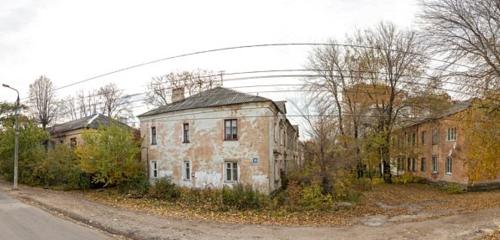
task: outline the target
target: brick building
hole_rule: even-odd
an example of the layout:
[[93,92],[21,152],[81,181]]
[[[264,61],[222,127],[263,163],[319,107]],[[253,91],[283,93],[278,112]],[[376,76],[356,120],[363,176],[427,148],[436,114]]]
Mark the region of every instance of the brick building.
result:
[[[431,117],[427,117],[407,125],[397,131],[392,141],[393,148],[391,170],[394,175],[401,175],[407,173],[417,176],[423,177],[431,182],[441,183],[452,182],[471,187],[465,162],[465,152],[467,148],[467,140],[459,124],[461,120],[460,115],[471,107],[471,101],[463,101],[455,104],[439,114]],[[475,186],[490,185],[499,186],[500,180],[500,174],[496,179],[473,183]]]

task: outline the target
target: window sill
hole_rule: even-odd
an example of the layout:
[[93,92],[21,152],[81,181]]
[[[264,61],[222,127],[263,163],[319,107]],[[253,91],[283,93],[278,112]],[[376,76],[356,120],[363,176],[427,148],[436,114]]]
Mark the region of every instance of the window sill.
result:
[[233,141],[238,141],[238,139],[224,139],[224,141],[235,142]]
[[450,176],[453,174],[450,172],[446,172],[445,175]]
[[187,182],[191,182],[191,179],[183,179],[183,181]]

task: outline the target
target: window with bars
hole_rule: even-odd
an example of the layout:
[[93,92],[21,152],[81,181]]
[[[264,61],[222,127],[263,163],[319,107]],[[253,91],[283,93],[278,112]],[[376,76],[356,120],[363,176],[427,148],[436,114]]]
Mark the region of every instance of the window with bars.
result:
[[183,126],[183,143],[188,143],[190,142],[189,135],[189,123],[184,123]]
[[225,181],[228,182],[237,182],[238,180],[238,164],[237,162],[227,161],[224,163],[225,169]]
[[157,145],[157,138],[156,127],[151,127],[151,145]]
[[227,119],[229,120],[224,120],[224,140],[238,140],[237,125],[237,120],[235,119]]

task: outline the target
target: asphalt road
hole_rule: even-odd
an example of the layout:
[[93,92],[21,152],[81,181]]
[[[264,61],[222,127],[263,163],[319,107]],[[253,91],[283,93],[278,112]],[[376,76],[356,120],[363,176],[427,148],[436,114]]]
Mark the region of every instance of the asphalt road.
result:
[[0,240],[81,240],[101,240],[110,239],[110,237],[97,231],[66,220],[61,219],[39,209],[25,204],[8,196],[3,192],[0,191]]

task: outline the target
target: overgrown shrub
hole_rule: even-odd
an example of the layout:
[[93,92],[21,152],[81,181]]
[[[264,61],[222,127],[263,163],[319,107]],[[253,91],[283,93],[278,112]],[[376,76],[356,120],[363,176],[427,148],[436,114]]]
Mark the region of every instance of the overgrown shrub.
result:
[[179,187],[172,183],[169,179],[165,178],[161,178],[161,179],[155,181],[155,183],[150,187],[148,195],[153,198],[164,200],[177,200],[181,195],[181,191]]
[[239,210],[250,209],[258,209],[264,206],[267,198],[268,197],[254,190],[253,190],[251,186],[244,186],[240,184],[231,187],[233,188],[227,187],[222,188],[222,201],[223,205],[230,208],[234,208]]
[[[39,162],[45,159],[45,150],[42,144],[48,140],[48,133],[37,127],[35,123],[25,118],[20,118],[19,137],[19,156],[18,169],[19,183],[31,185],[39,184],[39,181],[34,173],[34,171]],[[13,159],[14,155],[14,141],[15,131],[13,121],[5,121],[4,124],[0,130],[0,173],[8,180],[12,181],[13,177],[13,169],[14,163]]]
[[393,183],[399,184],[418,183],[425,183],[426,181],[426,179],[422,177],[417,176],[407,173],[403,173],[405,174],[395,177],[393,177]]
[[83,171],[92,176],[92,181],[96,183],[102,183],[106,186],[116,186],[127,191],[131,191],[133,189],[141,191],[145,190],[146,182],[144,174],[146,170],[144,165],[140,160],[140,144],[133,134],[130,130],[115,124],[111,124],[108,126],[103,126],[96,130],[87,130],[81,135],[85,143],[77,147],[76,153],[80,161],[80,165]]
[[457,194],[465,192],[465,188],[461,185],[457,183],[445,183],[447,184],[443,185],[442,189],[448,193],[453,194]]
[[40,161],[36,165],[33,172],[34,178],[37,178],[37,183],[43,186],[52,186],[57,188],[70,189],[77,189],[86,186],[85,179],[81,179],[82,172],[79,167],[78,161],[74,152],[71,148],[63,144],[59,144],[53,149],[49,149],[45,158],[40,157]]
[[302,196],[299,201],[299,205],[303,208],[307,210],[323,210],[333,208],[334,198],[331,194],[323,194],[322,189],[319,183],[315,183],[308,186],[304,186],[302,189]]
[[144,173],[142,174],[137,174],[131,176],[131,177],[125,180],[120,182],[121,183],[117,186],[119,191],[120,192],[126,194],[134,198],[141,198],[145,196],[148,192],[150,185],[146,175]]

